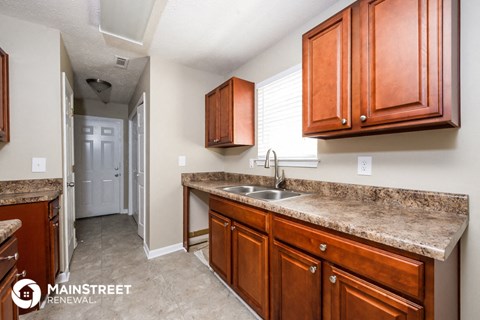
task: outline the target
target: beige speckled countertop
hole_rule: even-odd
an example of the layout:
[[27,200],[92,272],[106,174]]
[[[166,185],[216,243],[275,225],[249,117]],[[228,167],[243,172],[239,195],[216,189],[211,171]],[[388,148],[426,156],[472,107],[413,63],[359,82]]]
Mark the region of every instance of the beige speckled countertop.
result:
[[20,228],[22,224],[20,220],[16,219],[12,219],[10,220],[6,220],[0,221],[0,244],[2,243],[12,235],[16,231]]
[[0,206],[47,201],[51,201],[57,197],[62,193],[62,179],[34,179],[32,180],[22,180],[0,181]]
[[54,199],[60,195],[62,191],[40,191],[36,192],[20,193],[4,194],[0,194],[0,206],[5,205],[9,205],[27,203],[39,202],[46,201],[50,201]]
[[269,178],[225,173],[206,173],[202,174],[182,174],[182,184],[185,186],[247,204],[334,230],[442,261],[447,259],[468,225],[468,197],[464,195],[352,185],[293,179],[287,181],[287,189],[302,191],[311,193],[300,197],[268,202],[224,191],[218,188],[227,186],[251,184],[265,185]]

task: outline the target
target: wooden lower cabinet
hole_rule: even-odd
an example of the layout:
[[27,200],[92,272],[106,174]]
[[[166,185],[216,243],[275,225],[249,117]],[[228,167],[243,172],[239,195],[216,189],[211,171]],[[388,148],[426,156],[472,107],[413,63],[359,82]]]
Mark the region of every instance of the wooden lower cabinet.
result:
[[391,320],[401,319],[410,320],[419,320],[424,319],[423,307],[353,275],[329,264],[325,262],[324,266],[323,287],[323,320],[370,320],[374,319]]
[[209,261],[210,265],[221,278],[228,283],[231,283],[231,228],[230,230],[231,220],[210,210],[209,219]]
[[292,319],[316,320],[321,319],[321,301],[322,295],[321,291],[322,267],[320,260],[311,257],[281,243],[274,241],[272,248],[271,262],[272,276],[271,280],[272,308],[272,319],[281,319],[285,320]]
[[287,320],[449,320],[459,320],[458,281],[458,247],[454,248],[448,260],[441,262],[415,254],[381,245],[291,218],[218,197],[212,196],[210,200],[209,224],[210,228],[210,266],[244,301],[264,319]]
[[17,280],[17,269],[15,266],[5,277],[0,283],[0,320],[14,320],[18,319],[18,308],[12,299],[12,289]]
[[[34,280],[40,286],[41,292],[41,298],[44,299],[48,291],[48,284],[55,285],[55,279],[59,271],[59,230],[58,217],[59,211],[59,198],[53,199],[55,200],[30,203],[0,206],[0,220],[17,219],[22,220],[22,226],[16,233],[16,237],[18,241],[18,248],[19,258],[17,263],[17,267],[21,272],[26,271],[26,278]],[[38,305],[30,309],[20,309],[21,314],[27,313],[38,309]]]
[[268,314],[268,236],[264,235],[249,228],[239,223],[234,222],[232,228],[232,251],[233,265],[232,269],[233,279],[233,289],[260,315],[265,319]]
[[[209,262],[211,267],[256,313],[264,319],[269,319],[269,235],[261,231],[266,213],[232,202],[217,198],[210,198],[209,225],[210,229],[209,236]],[[233,217],[247,218],[241,223]],[[246,222],[251,221],[251,226]]]

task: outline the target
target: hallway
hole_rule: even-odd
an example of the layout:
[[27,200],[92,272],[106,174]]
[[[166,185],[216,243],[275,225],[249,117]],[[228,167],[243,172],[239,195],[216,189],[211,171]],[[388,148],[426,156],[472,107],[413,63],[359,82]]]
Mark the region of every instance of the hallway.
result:
[[[177,320],[204,319],[246,319],[256,319],[220,282],[212,272],[196,258],[194,254],[181,251],[150,260],[145,257],[142,240],[136,233],[137,227],[132,217],[127,215],[111,215],[94,218],[77,220],[77,232],[78,246],[72,259],[70,280],[66,285],[76,284],[107,285],[131,285],[130,294],[118,295],[91,295],[87,296],[71,295],[78,298],[86,297],[89,303],[74,304],[58,303],[47,303],[44,309],[21,317],[22,320],[40,319],[45,320],[66,319],[70,320],[79,319],[83,320],[96,319],[173,319]],[[60,297],[68,297],[59,293]]]

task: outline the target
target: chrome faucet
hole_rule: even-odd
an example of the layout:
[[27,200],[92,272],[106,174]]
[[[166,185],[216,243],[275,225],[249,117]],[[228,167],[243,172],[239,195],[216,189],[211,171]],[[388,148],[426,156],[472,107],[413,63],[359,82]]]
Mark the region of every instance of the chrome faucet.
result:
[[275,180],[275,188],[279,189],[281,184],[282,185],[285,181],[285,177],[284,170],[282,170],[282,175],[280,178],[278,171],[278,161],[276,153],[273,149],[269,149],[266,154],[266,158],[264,167],[266,168],[270,168],[270,152],[273,152],[274,158],[274,162],[275,172],[274,176]]

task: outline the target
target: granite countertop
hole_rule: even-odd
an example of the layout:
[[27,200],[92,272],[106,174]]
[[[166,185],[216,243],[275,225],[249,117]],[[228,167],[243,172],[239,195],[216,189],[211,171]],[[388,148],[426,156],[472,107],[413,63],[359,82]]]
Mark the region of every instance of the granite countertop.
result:
[[35,179],[31,180],[0,181],[0,206],[47,201],[53,200],[62,193],[62,186],[63,184],[62,179]]
[[14,193],[0,194],[0,206],[7,205],[21,204],[46,201],[50,201],[58,197],[61,193],[61,191],[55,190],[50,190],[46,191],[30,192],[18,193]]
[[21,220],[17,219],[13,219],[11,220],[6,220],[0,221],[0,244],[2,243],[12,235],[16,231],[20,228],[22,224]]
[[232,179],[226,174],[226,179],[218,175],[197,176],[199,174],[183,174],[182,185],[260,208],[355,236],[445,262],[468,225],[468,197],[463,195],[396,189],[329,183],[306,180],[295,180],[289,185],[297,188],[290,188],[287,181],[287,189],[312,192],[299,197],[270,202],[251,198],[246,196],[223,191],[220,187],[250,184],[265,185],[265,178],[250,181],[236,177]]

